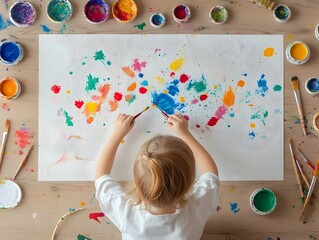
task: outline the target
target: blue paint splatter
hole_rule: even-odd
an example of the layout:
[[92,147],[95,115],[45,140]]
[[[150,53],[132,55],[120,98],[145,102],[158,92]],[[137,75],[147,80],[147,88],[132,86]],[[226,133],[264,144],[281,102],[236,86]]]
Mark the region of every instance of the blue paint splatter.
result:
[[141,84],[143,86],[148,86],[149,85],[147,80],[143,80]]
[[252,132],[249,132],[249,137],[250,139],[254,139],[256,136],[256,132],[255,134],[252,130]]
[[165,113],[170,114],[174,114],[174,111],[176,107],[176,104],[173,98],[167,94],[161,93],[159,94],[155,92],[153,93],[152,94],[152,101],[157,107],[165,112]]
[[259,80],[257,81],[258,89],[255,90],[257,91],[255,91],[257,95],[259,95],[263,97],[265,96],[268,90],[267,81],[264,79],[265,75],[266,74],[262,74]]
[[230,117],[234,117],[235,115],[235,113],[230,113],[229,115]]
[[7,20],[4,19],[2,15],[0,15],[0,31],[6,29],[8,26],[13,25],[9,19]]
[[230,201],[230,210],[234,212],[235,213],[239,212],[240,210],[240,208],[238,208],[238,203],[231,203]]
[[138,77],[143,78],[144,74],[143,73],[139,73]]
[[40,24],[40,25],[42,28],[43,32],[50,33],[52,33],[52,30],[50,28],[43,24]]
[[179,90],[177,86],[178,86],[179,80],[175,79],[176,80],[173,80],[167,88],[168,92],[171,96],[174,96],[178,94],[179,92]]
[[247,75],[249,74],[246,73],[242,74],[242,76],[247,77]]

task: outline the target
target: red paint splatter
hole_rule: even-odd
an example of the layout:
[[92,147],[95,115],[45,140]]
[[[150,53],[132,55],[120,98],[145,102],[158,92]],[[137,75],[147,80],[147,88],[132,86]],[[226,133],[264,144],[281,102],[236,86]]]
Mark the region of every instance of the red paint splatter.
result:
[[30,144],[30,139],[33,138],[32,133],[28,130],[30,129],[24,128],[20,128],[20,129],[15,131],[15,139],[16,137],[15,144],[17,145],[21,148],[23,149],[24,148],[28,145]]
[[196,124],[196,128],[200,128],[200,125],[198,124]]
[[180,77],[180,82],[183,83],[187,82],[190,78],[191,77],[185,74],[182,74]]
[[139,90],[139,91],[141,94],[145,94],[147,91],[148,90],[144,87],[141,87]]
[[23,155],[23,151],[21,150],[19,150],[19,155]]
[[36,171],[32,168],[31,167],[30,172],[34,173],[32,172],[34,172]]
[[207,124],[210,126],[215,126],[219,120],[220,119],[215,118],[217,117],[212,117],[208,122]]
[[114,95],[114,99],[118,101],[121,101],[123,96],[121,93],[117,92],[115,92]]
[[75,105],[79,110],[84,104],[85,103],[81,100],[77,100],[79,101],[75,101]]
[[101,223],[98,218],[100,217],[104,217],[106,215],[102,212],[98,213],[93,213],[89,214],[89,218],[94,220],[100,223]]
[[174,77],[175,76],[175,72],[171,72],[170,75],[170,77]]
[[61,86],[55,85],[54,84],[51,88],[51,91],[55,93],[56,94],[58,94],[60,92],[61,88]]
[[188,119],[190,119],[188,115],[184,115],[184,119],[188,121],[190,120]]
[[209,97],[205,94],[204,94],[200,96],[200,100],[203,101],[207,99]]
[[1,106],[1,108],[7,111],[10,111],[10,108],[8,104],[7,103],[3,103]]

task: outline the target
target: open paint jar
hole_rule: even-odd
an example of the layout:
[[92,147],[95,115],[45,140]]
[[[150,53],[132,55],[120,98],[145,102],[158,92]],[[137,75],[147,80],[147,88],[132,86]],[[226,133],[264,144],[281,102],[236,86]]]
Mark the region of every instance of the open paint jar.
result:
[[313,77],[307,80],[305,84],[305,88],[307,92],[313,95],[319,94],[319,78]]
[[3,99],[7,100],[16,99],[20,94],[21,90],[21,86],[19,82],[15,79],[10,77],[9,77],[2,79],[0,82],[0,97]]
[[19,205],[20,201],[21,201],[22,193],[21,189],[18,184],[13,181],[9,180],[0,180],[0,209],[10,209],[15,207]]
[[9,17],[11,21],[15,26],[22,27],[27,27],[31,25],[32,25],[36,18],[36,11],[34,7],[31,3],[24,1],[18,1],[14,3],[9,10]]
[[277,5],[273,11],[273,15],[276,21],[280,23],[282,23],[286,22],[290,19],[291,15],[291,12],[288,6],[281,4],[279,5]]
[[174,19],[177,23],[184,23],[188,21],[189,21],[190,17],[191,17],[191,13],[190,8],[186,5],[182,4],[177,6],[172,10],[172,14]]
[[166,20],[164,15],[161,13],[156,13],[152,14],[150,18],[150,22],[151,26],[153,26],[155,28],[160,28],[165,25]]
[[88,22],[94,24],[100,24],[106,21],[109,17],[109,5],[103,0],[89,0],[84,7],[84,15]]
[[4,40],[4,41],[0,43],[0,62],[5,65],[10,66],[14,65],[20,62],[22,59],[24,55],[23,54],[23,50],[22,46],[18,43],[14,41],[12,41]]
[[286,51],[286,57],[289,62],[296,65],[300,65],[306,63],[310,57],[310,50],[308,46],[308,45],[303,42],[299,41],[294,41],[287,46]]
[[212,21],[213,23],[218,24],[222,24],[226,22],[228,18],[228,13],[226,9],[222,6],[216,6],[212,8],[209,13],[209,17]]
[[125,23],[133,21],[136,17],[138,12],[138,9],[136,3],[132,0],[118,0],[113,4],[112,9],[113,16],[118,22]]
[[250,199],[250,205],[252,209],[256,214],[263,215],[267,215],[274,211],[275,208],[277,203],[276,194],[275,196],[274,192],[269,189],[265,188],[261,188],[256,190],[251,194]]
[[51,0],[47,6],[47,10],[46,8],[48,18],[53,22],[56,23],[62,23],[67,21],[71,18],[73,13],[73,9],[71,3],[67,0]]

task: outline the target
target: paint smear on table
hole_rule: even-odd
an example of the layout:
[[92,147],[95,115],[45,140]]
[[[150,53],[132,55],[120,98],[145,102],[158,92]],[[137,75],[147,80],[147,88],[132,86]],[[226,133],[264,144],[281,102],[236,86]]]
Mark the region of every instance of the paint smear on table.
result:
[[2,103],[1,107],[3,110],[10,111],[10,107],[8,103]]
[[140,23],[142,24],[134,25],[135,28],[141,29],[139,30],[144,30],[144,28],[146,25],[146,23]]
[[101,223],[99,219],[100,218],[105,216],[106,215],[102,212],[98,212],[100,213],[91,213],[89,214],[89,218],[94,220],[100,223]]
[[234,202],[236,203],[231,203],[230,201],[230,210],[234,213],[238,213],[240,210],[240,208],[238,208],[238,203]]
[[4,30],[11,25],[13,25],[9,19],[5,20],[1,14],[0,15],[0,31],[3,30]]
[[19,146],[19,147],[23,149],[27,146],[31,144],[31,142],[30,142],[33,137],[31,130],[27,128],[21,128],[15,131],[15,144]]
[[77,239],[78,240],[92,240],[92,239],[80,234],[78,234]]
[[43,32],[48,33],[52,33],[52,30],[47,26],[43,24],[40,24],[41,27]]

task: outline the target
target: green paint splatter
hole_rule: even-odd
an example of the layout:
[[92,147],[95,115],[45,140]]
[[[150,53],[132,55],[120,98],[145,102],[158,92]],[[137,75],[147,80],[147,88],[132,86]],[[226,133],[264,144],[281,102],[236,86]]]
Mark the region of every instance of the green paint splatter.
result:
[[282,90],[282,86],[278,85],[275,85],[273,88],[274,91],[281,91]]
[[59,34],[64,34],[64,33],[66,30],[66,24],[63,24],[63,25],[59,32],[61,33]]
[[77,236],[77,240],[93,240],[80,234]]
[[87,62],[82,62],[82,66],[84,66],[86,63]]
[[197,93],[199,93],[205,91],[207,88],[206,80],[204,76],[202,76],[202,80],[200,81],[194,81],[190,82],[187,88],[187,90],[191,90],[189,89],[194,88]]
[[269,117],[268,116],[268,111],[265,111],[263,114],[262,111],[259,111],[257,112],[251,116],[251,119],[256,119],[260,120],[263,124],[264,126],[266,125],[265,122],[265,118]]
[[296,124],[300,124],[301,122],[299,117],[293,116],[295,118],[295,122],[294,123]]
[[128,102],[129,104],[133,103],[136,99],[136,94],[135,96],[134,94]]
[[145,130],[145,133],[151,133],[151,131],[147,130]]
[[135,25],[133,26],[141,30],[144,30],[144,28],[146,25],[146,23],[142,23],[138,25]]
[[90,73],[87,77],[87,80],[85,89],[87,92],[91,90],[96,90],[96,86],[99,81],[99,78],[95,77],[93,77]]
[[66,124],[69,126],[73,126],[73,121],[72,123],[71,117],[70,117],[68,112],[64,110],[63,113],[64,111],[64,115],[66,119]]
[[71,71],[69,73],[70,75],[74,75],[72,74],[75,72]]
[[111,61],[107,61],[107,65],[111,66],[109,65],[111,65]]
[[98,61],[96,60],[104,61],[105,59],[105,55],[102,50],[95,52],[94,59],[94,60]]
[[232,127],[230,126],[232,125],[227,125],[228,128]]

